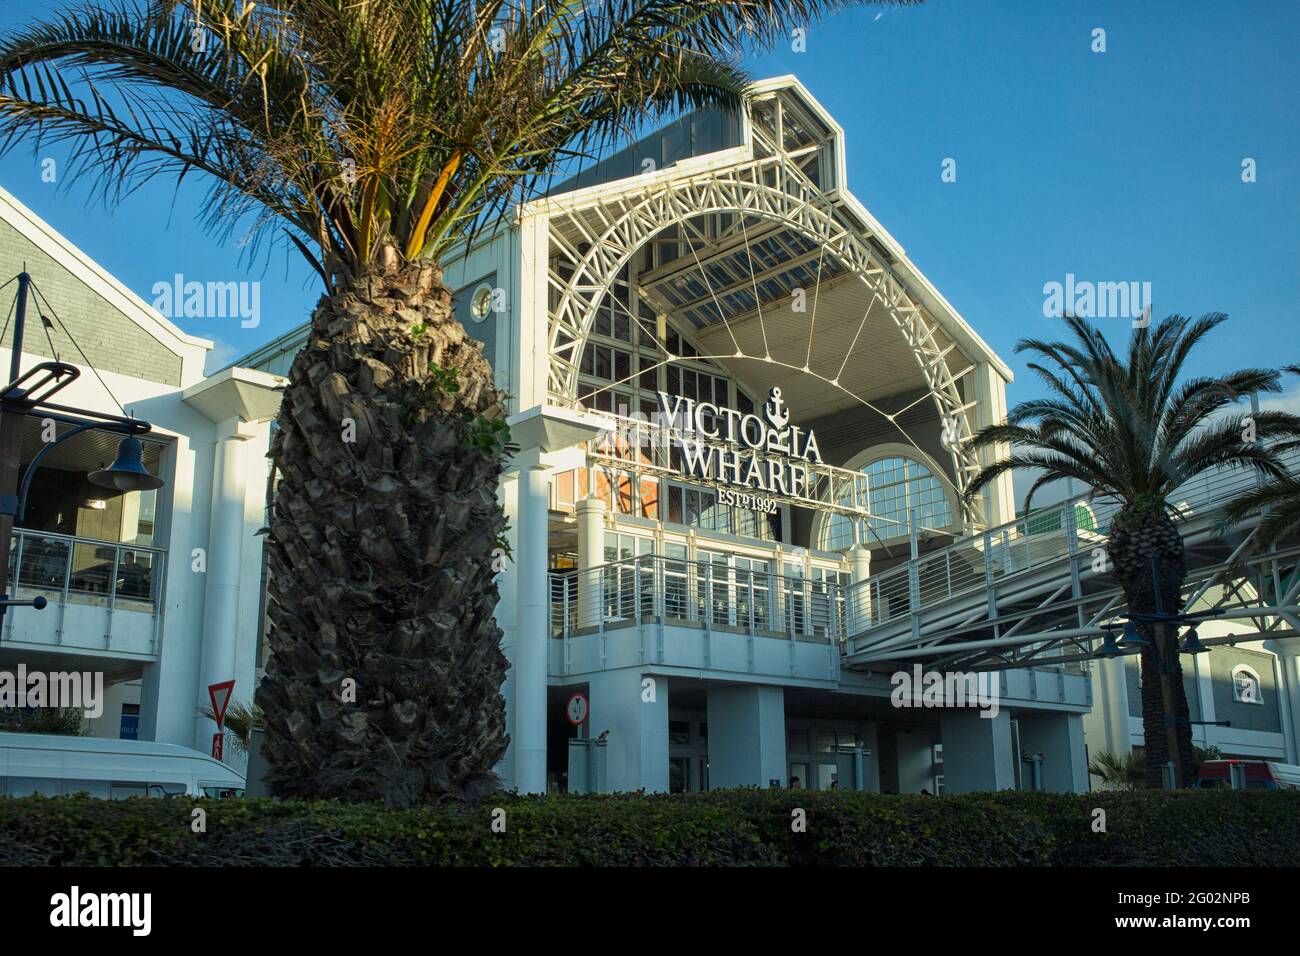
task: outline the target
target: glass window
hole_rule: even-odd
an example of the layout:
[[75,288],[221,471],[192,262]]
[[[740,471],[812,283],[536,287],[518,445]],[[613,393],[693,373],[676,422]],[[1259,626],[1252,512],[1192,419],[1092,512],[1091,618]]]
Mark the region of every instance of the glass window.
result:
[[809,732],[806,730],[788,730],[787,735],[787,749],[793,753],[809,753]]
[[[866,497],[857,503],[871,512],[872,518],[854,519],[841,515],[833,515],[824,523],[820,547],[829,550],[841,550],[854,545],[853,520],[860,521],[859,534],[863,544],[910,536],[909,517],[915,510],[919,526],[936,529],[949,527],[954,521],[951,505],[940,478],[925,465],[911,458],[896,456],[874,460],[861,470],[866,480],[857,493]],[[841,500],[843,504],[852,504],[853,493],[850,489]]]
[[670,744],[682,745],[689,746],[691,743],[690,720],[669,720],[669,734]]
[[686,793],[689,789],[690,765],[692,757],[671,757],[669,767],[669,793]]

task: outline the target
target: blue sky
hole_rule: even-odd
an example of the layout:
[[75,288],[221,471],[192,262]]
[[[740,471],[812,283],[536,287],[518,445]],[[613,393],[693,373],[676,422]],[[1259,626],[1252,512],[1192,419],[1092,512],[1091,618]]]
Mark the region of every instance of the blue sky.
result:
[[[1196,371],[1300,361],[1294,314],[1300,298],[1300,6],[1293,2],[987,2],[934,0],[917,9],[854,10],[810,29],[805,53],[782,48],[747,61],[755,77],[795,72],[846,129],[850,186],[940,290],[1016,371],[1012,402],[1040,391],[1011,348],[1023,335],[1055,335],[1060,326],[1043,316],[1043,285],[1071,274],[1091,281],[1150,281],[1155,315],[1225,311],[1232,319],[1197,360]],[[88,204],[85,185],[42,182],[40,158],[21,146],[0,162],[0,183],[147,300],[154,283],[181,273],[189,280],[261,279],[261,324],[243,329],[237,319],[178,320],[187,331],[217,340],[220,365],[304,321],[319,293],[313,273],[280,251],[248,270],[233,243],[222,245],[196,227],[205,191],[189,184],[175,196],[170,182],[147,186],[115,210]],[[61,3],[39,0],[0,10],[0,26],[7,28]],[[1256,160],[1257,182],[1243,184],[1240,165],[1246,156]],[[1106,30],[1106,53],[1092,52],[1094,28]],[[941,181],[942,162],[956,160],[956,182]],[[1116,340],[1128,335],[1127,321],[1108,319]]]

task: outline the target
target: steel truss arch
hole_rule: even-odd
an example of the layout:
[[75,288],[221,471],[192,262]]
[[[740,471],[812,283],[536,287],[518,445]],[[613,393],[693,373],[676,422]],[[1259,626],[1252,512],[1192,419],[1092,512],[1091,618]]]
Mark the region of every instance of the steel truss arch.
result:
[[[599,307],[623,268],[643,245],[665,229],[707,214],[732,213],[777,222],[820,244],[871,291],[872,303],[883,305],[913,355],[943,426],[965,528],[983,526],[982,501],[967,502],[963,494],[981,465],[971,441],[976,427],[970,415],[976,403],[963,397],[958,383],[975,369],[973,364],[954,375],[949,370],[946,357],[957,345],[934,318],[930,318],[866,238],[855,234],[837,218],[835,203],[800,172],[777,156],[749,159],[727,167],[681,177],[657,176],[642,190],[594,196],[580,205],[563,205],[550,216],[549,240],[568,262],[559,272],[552,256],[548,265],[549,319],[549,392],[560,405],[576,402],[579,359]],[[747,355],[738,349],[735,357],[772,361],[771,357]],[[822,379],[853,396],[837,379]]]

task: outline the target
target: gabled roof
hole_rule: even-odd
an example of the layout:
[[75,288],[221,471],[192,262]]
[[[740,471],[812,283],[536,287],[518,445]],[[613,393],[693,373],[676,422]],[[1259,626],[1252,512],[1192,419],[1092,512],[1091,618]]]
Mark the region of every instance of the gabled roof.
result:
[[126,315],[136,320],[162,342],[212,349],[214,342],[185,332],[151,306],[5,189],[0,186],[0,218],[11,225],[37,246],[61,263]]

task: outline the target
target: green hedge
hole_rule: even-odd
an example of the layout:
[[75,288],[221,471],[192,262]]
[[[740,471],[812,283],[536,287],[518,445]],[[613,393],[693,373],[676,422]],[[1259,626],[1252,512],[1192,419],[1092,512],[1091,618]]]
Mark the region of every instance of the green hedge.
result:
[[[741,789],[684,796],[650,795],[503,797],[476,807],[453,806],[394,811],[368,806],[252,800],[137,799],[108,802],[87,797],[0,799],[0,861],[12,865],[750,865],[957,865],[1030,866],[1063,865],[1293,865],[1300,861],[1300,793],[1211,791],[1108,793],[1061,795],[1010,792],[949,797],[889,796],[861,793]],[[191,824],[196,806],[206,811],[206,833],[194,833]],[[1106,810],[1106,833],[1092,830],[1093,810]],[[806,833],[791,830],[794,810],[806,813]],[[505,833],[493,832],[494,809],[504,809]]]

